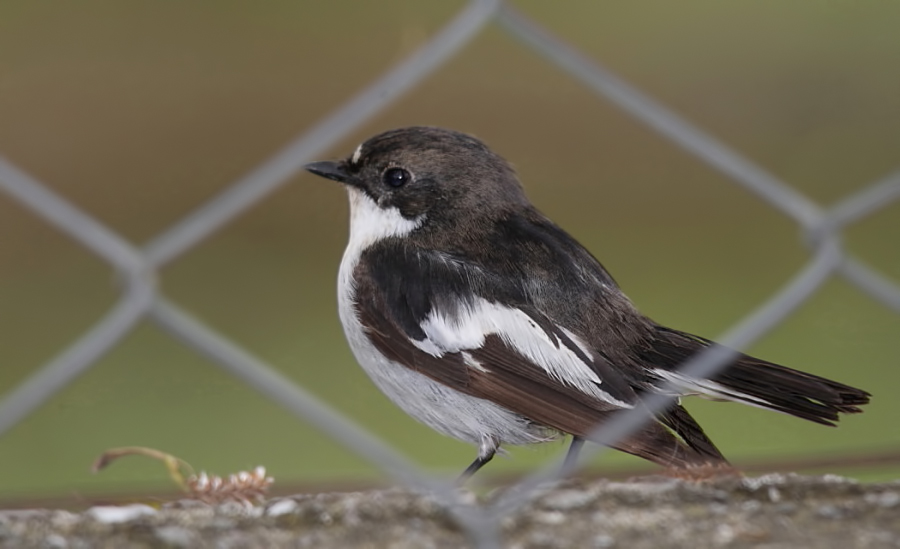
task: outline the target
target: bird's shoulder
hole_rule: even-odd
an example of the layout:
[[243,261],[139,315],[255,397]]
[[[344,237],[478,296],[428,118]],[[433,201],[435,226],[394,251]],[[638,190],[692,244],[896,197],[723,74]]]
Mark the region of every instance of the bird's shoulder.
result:
[[461,223],[457,220],[452,221],[453,227],[444,226],[444,220],[438,219],[422,228],[410,242],[419,245],[424,252],[434,250],[472,269],[493,273],[514,280],[524,281],[542,279],[566,286],[571,289],[588,290],[592,287],[618,289],[614,279],[598,260],[572,236],[532,206],[496,211],[488,215],[476,214]]

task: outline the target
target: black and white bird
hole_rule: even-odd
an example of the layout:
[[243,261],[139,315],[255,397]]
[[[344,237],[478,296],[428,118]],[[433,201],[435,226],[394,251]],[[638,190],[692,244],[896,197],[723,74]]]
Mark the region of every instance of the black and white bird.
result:
[[[744,403],[832,426],[840,413],[857,413],[871,396],[865,391],[742,354],[713,379],[696,379],[679,374],[679,365],[715,342],[660,325],[638,312],[602,265],[579,243],[530,204],[511,166],[473,136],[434,127],[412,127],[388,131],[363,142],[346,160],[315,162],[304,167],[312,173],[342,183],[350,194],[350,238],[339,269],[338,292],[339,316],[354,356],[380,390],[409,415],[441,433],[479,446],[477,458],[462,474],[464,480],[488,462],[502,445],[522,445],[547,441],[571,434],[570,460],[596,426],[641,403],[643,395],[657,391],[664,382],[674,382],[681,394]],[[615,444],[615,448],[674,469],[727,466],[727,461],[685,409],[676,401],[638,432]]]

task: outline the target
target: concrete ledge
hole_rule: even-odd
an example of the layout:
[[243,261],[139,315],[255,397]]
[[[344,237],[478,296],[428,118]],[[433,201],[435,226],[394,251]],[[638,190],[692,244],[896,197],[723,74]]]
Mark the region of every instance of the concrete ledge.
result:
[[[900,547],[900,481],[882,484],[861,484],[836,476],[812,477],[775,474],[752,478],[724,478],[698,483],[654,476],[625,482],[569,480],[544,489],[527,507],[501,522],[508,547],[655,548],[765,547],[769,549],[806,547],[827,548],[865,548]],[[434,499],[398,489],[365,492],[304,495],[274,499],[257,508],[234,503],[213,506],[191,501],[180,501],[157,509],[144,505],[92,508],[81,513],[53,510],[0,511],[0,547],[84,548],[171,547],[417,547],[453,548],[466,546],[466,539],[448,511]],[[482,498],[489,503],[495,493]]]

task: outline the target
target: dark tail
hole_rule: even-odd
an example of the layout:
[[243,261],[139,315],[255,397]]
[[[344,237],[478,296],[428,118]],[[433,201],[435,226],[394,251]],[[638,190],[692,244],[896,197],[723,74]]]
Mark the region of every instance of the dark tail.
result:
[[742,354],[722,372],[707,380],[700,380],[683,377],[678,374],[678,368],[688,359],[704,349],[717,344],[709,340],[665,327],[657,327],[657,336],[652,346],[642,357],[648,365],[656,368],[657,377],[675,382],[687,394],[696,394],[710,398],[734,401],[781,412],[821,424],[834,426],[841,413],[860,413],[860,406],[869,403],[870,396],[868,392],[821,377],[802,372]]

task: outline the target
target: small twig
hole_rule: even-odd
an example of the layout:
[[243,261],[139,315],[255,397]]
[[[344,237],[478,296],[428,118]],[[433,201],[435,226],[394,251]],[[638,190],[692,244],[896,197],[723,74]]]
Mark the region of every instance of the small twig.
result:
[[252,472],[242,471],[224,478],[201,471],[197,476],[192,466],[185,461],[172,455],[155,449],[144,447],[122,447],[107,450],[96,459],[92,466],[92,472],[97,473],[119,458],[130,455],[139,455],[152,458],[163,462],[172,480],[191,498],[210,503],[217,503],[230,500],[246,503],[260,502],[264,500],[266,491],[273,482],[273,478],[268,476],[264,467],[258,466]]
[[133,446],[109,449],[99,456],[94,462],[91,468],[92,472],[96,474],[114,461],[126,456],[133,455],[140,455],[152,458],[161,461],[165,465],[170,477],[182,490],[189,492],[190,488],[185,476],[182,472],[182,468],[187,472],[189,477],[194,477],[194,471],[190,464],[185,461],[170,454],[151,448],[145,447]]

